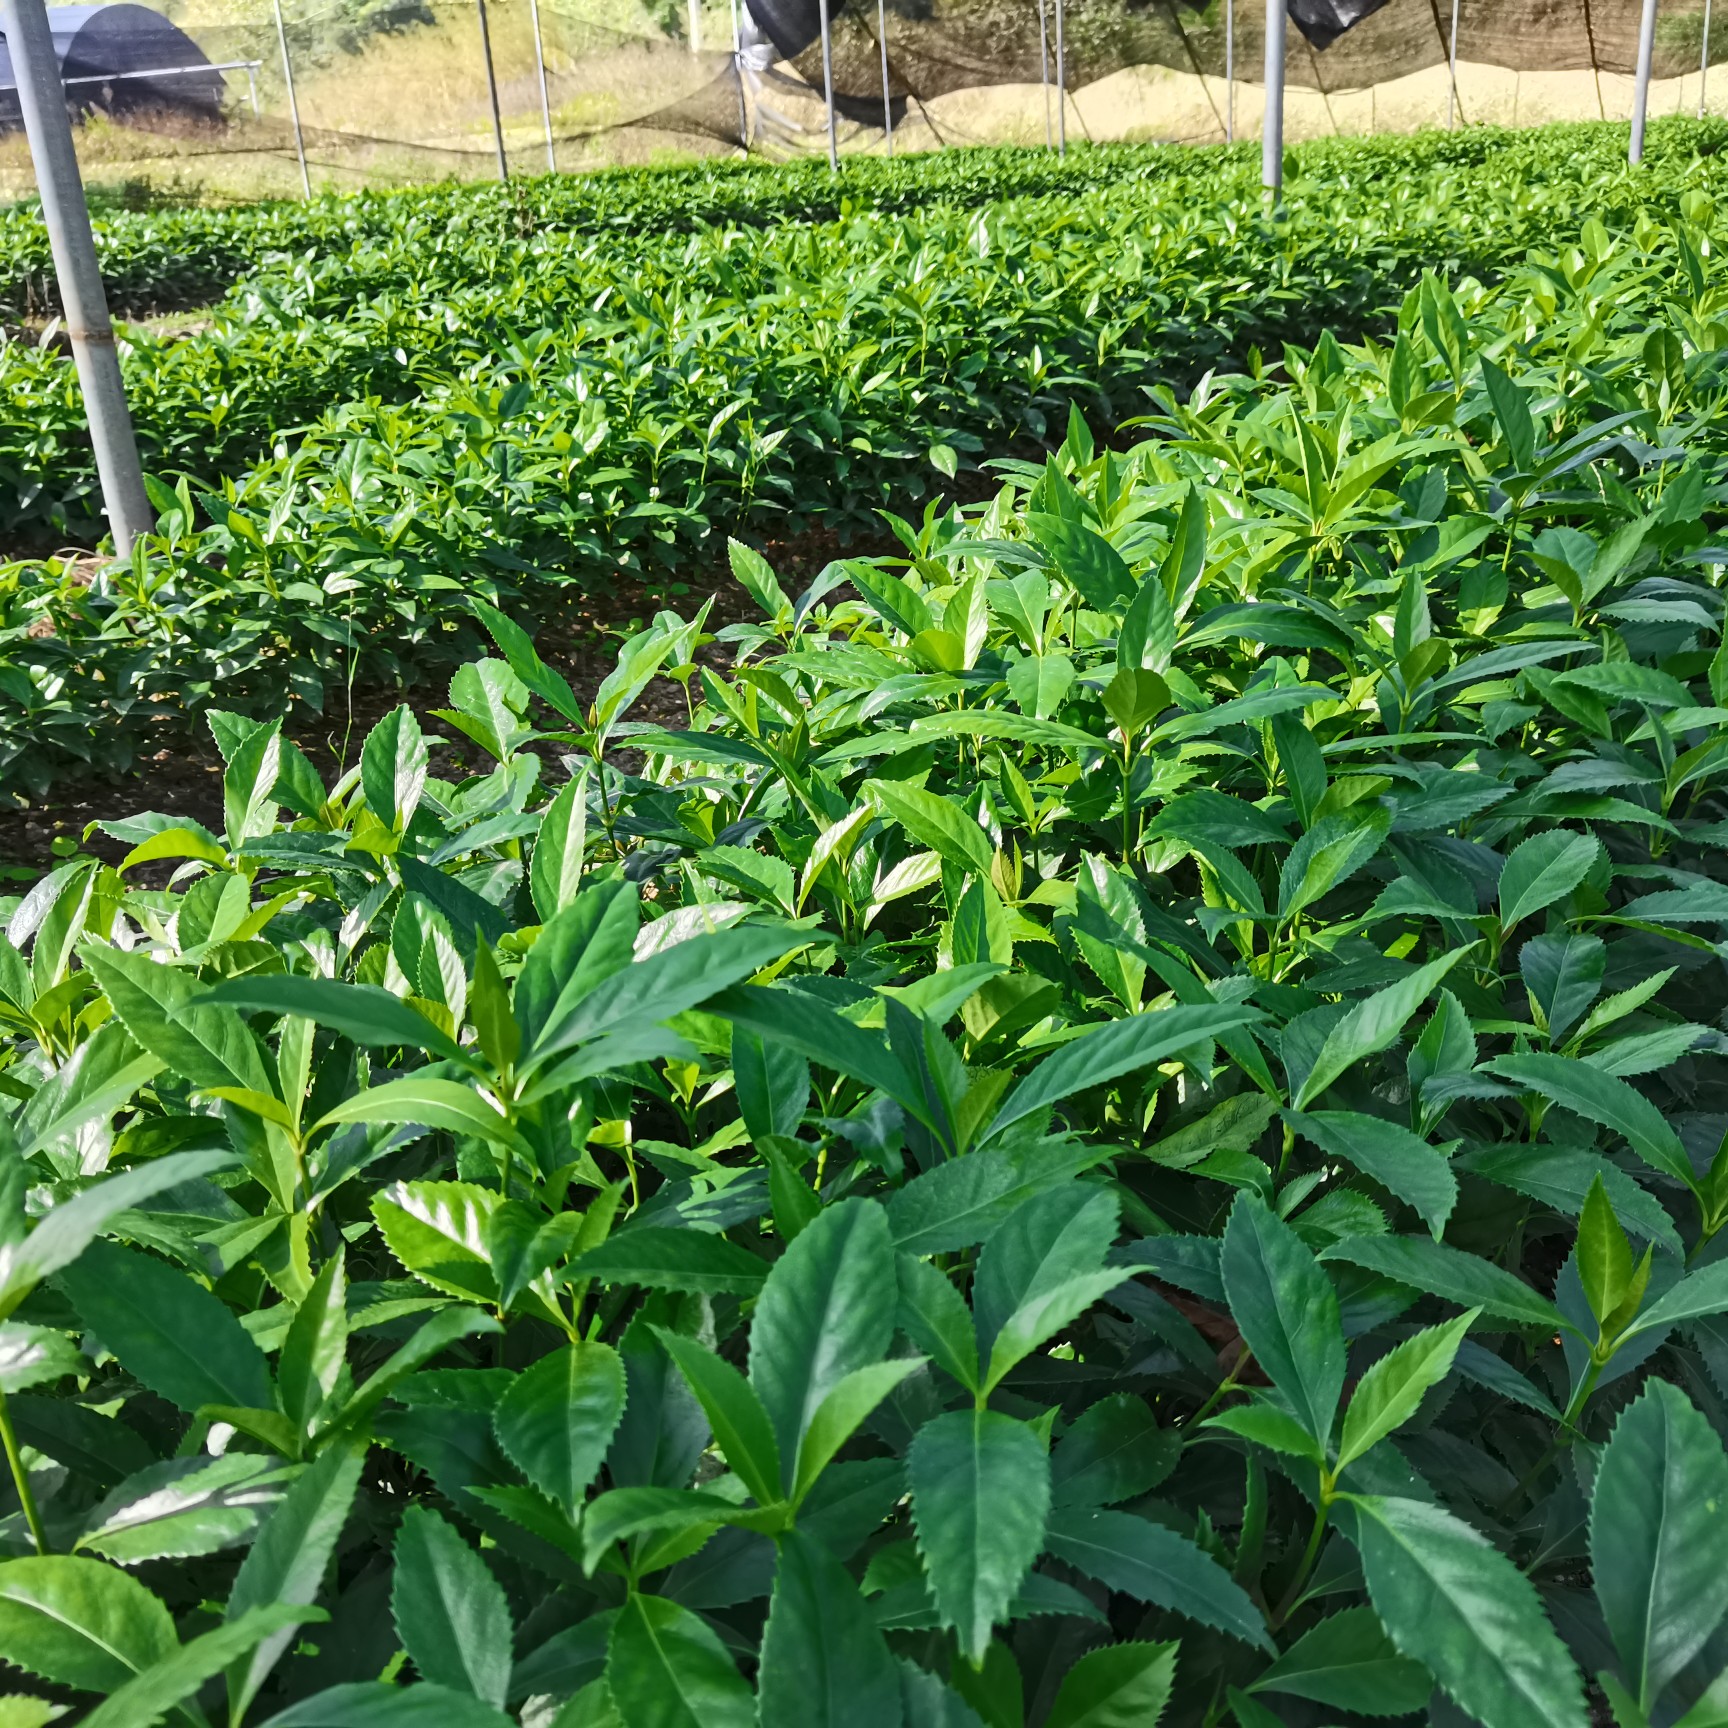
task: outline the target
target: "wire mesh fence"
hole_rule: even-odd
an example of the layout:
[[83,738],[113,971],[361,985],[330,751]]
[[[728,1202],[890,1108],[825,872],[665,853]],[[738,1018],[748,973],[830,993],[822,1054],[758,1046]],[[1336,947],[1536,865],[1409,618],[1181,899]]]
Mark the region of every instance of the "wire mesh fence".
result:
[[[1065,139],[1201,141],[1257,135],[1263,111],[1264,8],[1253,0],[829,0],[827,77],[817,0],[165,0],[160,4],[52,8],[86,179],[120,197],[176,192],[231,198],[605,166],[726,153],[786,156],[829,148],[827,85],[832,82],[835,148],[879,152],[997,141],[1058,145]],[[1631,110],[1639,0],[1295,0],[1286,57],[1286,137],[1405,130],[1431,125],[1625,118]],[[1728,111],[1728,71],[1710,80],[1707,68],[1728,54],[1728,0],[1662,0],[1649,112]],[[9,76],[0,56],[0,196],[30,192],[29,154],[7,105]]]

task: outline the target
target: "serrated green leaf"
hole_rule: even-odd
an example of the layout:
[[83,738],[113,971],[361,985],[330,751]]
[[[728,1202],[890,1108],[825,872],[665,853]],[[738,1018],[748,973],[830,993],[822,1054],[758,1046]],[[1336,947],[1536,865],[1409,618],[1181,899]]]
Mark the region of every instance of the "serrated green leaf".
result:
[[1345,1375],[1345,1353],[1337,1297],[1327,1277],[1306,1247],[1256,1196],[1243,1193],[1233,1206],[1224,1237],[1221,1268],[1231,1313],[1255,1359],[1287,1400],[1300,1423],[1322,1448],[1328,1445]]
[[963,1656],[977,1664],[1043,1544],[1050,1497],[1049,1459],[1038,1435],[1026,1424],[989,1410],[953,1411],[930,1420],[916,1433],[907,1456],[914,1527],[942,1624],[953,1629]]
[[717,1635],[693,1612],[661,1597],[632,1594],[613,1623],[606,1660],[605,1677],[608,1691],[628,1728],[757,1728],[755,1701]]
[[1728,1522],[1728,1457],[1710,1424],[1675,1386],[1652,1379],[1638,1399],[1620,1415],[1597,1467],[1591,1510],[1590,1555],[1596,1593],[1630,1688],[1644,1711],[1650,1711],[1666,1685],[1700,1650],[1728,1612],[1728,1576],[1716,1561]]
[[624,1369],[617,1354],[609,1345],[597,1341],[576,1343],[548,1354],[517,1376],[494,1410],[493,1428],[502,1450],[529,1480],[574,1515],[606,1455],[624,1408],[626,1392]]
[[1582,1682],[1527,1579],[1474,1529],[1438,1506],[1401,1498],[1350,1497],[1356,1515],[1356,1537],[1374,1609],[1399,1652],[1430,1670],[1443,1690],[1487,1728],[1587,1728]]
[[1366,1607],[1347,1609],[1318,1622],[1262,1673],[1249,1690],[1278,1692],[1308,1699],[1329,1707],[1367,1716],[1395,1716],[1414,1713],[1426,1707],[1434,1681],[1423,1665],[1400,1655],[1372,1611]]
[[1220,1565],[1186,1538],[1161,1525],[1120,1512],[1059,1508],[1050,1515],[1047,1544],[1051,1553],[1114,1590],[1220,1630],[1266,1651],[1273,1647],[1260,1614],[1249,1597]]
[[485,1561],[438,1512],[412,1505],[405,1513],[396,1535],[391,1607],[396,1633],[424,1679],[502,1707],[509,1684],[514,1628],[504,1593]]
[[761,1728],[896,1728],[903,1720],[898,1673],[886,1642],[851,1577],[820,1544],[798,1530],[781,1538],[767,1622],[764,1630],[758,1686]]
[[1473,1309],[1449,1322],[1417,1333],[1374,1363],[1361,1378],[1346,1411],[1340,1439],[1337,1469],[1341,1471],[1411,1419],[1426,1392],[1449,1374],[1457,1349],[1481,1310]]
[[1155,1728],[1171,1698],[1179,1647],[1174,1643],[1156,1644],[1128,1642],[1089,1652],[1067,1671],[1044,1728]]

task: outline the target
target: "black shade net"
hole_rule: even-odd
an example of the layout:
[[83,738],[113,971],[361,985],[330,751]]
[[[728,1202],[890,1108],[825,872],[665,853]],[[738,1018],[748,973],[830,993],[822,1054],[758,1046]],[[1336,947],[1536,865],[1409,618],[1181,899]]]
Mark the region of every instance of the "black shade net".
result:
[[[632,29],[595,21],[569,1],[488,0],[487,16],[505,152],[512,171],[531,172],[682,154],[822,147],[820,0],[657,0]],[[1230,59],[1239,82],[1256,82],[1264,49],[1261,0],[1237,0],[1231,31],[1224,0],[1064,0],[1059,31],[1055,0],[831,0],[831,59],[836,108],[853,144],[917,114],[938,143],[950,136],[926,105],[957,93],[1017,85],[1083,89],[1131,67],[1223,78]],[[129,165],[227,157],[236,166],[235,194],[294,189],[296,138],[275,13],[261,0],[247,22],[205,22],[192,0],[168,0],[160,9],[138,4],[49,8],[71,105],[86,121],[81,147],[93,178],[125,174]],[[298,102],[300,141],[314,179],[343,186],[496,173],[498,152],[475,0],[283,0],[283,29]],[[1369,89],[1445,64],[1449,52],[1454,0],[1291,0],[1286,82],[1323,93]],[[1457,59],[1527,72],[1632,72],[1641,0],[1457,0]],[[1655,70],[1659,78],[1698,70],[1703,35],[1703,0],[1662,0]],[[0,46],[0,188],[28,189],[9,64]]]

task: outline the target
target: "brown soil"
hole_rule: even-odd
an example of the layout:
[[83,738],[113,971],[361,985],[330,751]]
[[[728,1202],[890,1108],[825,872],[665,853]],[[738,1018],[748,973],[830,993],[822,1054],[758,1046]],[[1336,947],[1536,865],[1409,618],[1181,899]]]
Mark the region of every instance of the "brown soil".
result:
[[[11,882],[27,882],[74,845],[117,863],[128,848],[91,829],[93,824],[153,811],[189,818],[220,834],[222,826],[222,760],[206,727],[191,736],[166,737],[160,749],[142,752],[137,768],[123,778],[67,779],[40,803],[23,810],[0,811],[0,892]],[[708,630],[758,616],[748,595],[730,576],[723,561],[694,575],[685,592],[672,600],[640,583],[620,584],[605,596],[593,596],[540,629],[535,640],[543,657],[569,680],[580,699],[587,703],[615,662],[618,640],[664,605],[688,617],[711,595]],[[414,710],[428,736],[443,740],[432,748],[431,773],[450,782],[484,770],[490,759],[459,733],[433,717],[432,710],[448,705],[444,684],[430,681],[407,691],[372,686],[333,694],[323,714],[298,705],[289,712],[284,731],[305,752],[329,785],[356,762],[369,729],[404,700]],[[789,592],[797,593],[835,557],[897,550],[893,543],[842,542],[833,530],[814,530],[761,548]],[[687,724],[684,691],[675,681],[661,678],[649,687],[628,714],[628,720],[667,726]],[[726,646],[711,644],[699,650],[698,659],[717,668],[726,662]]]

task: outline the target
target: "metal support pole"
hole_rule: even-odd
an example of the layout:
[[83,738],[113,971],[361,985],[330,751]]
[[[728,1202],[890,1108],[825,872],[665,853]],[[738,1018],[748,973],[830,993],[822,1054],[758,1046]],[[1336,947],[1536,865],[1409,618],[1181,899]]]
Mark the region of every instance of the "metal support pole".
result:
[[1064,0],[1054,0],[1056,35],[1056,53],[1058,100],[1058,153],[1065,158],[1066,148],[1066,105],[1067,93],[1065,59]]
[[1706,94],[1707,76],[1710,54],[1711,0],[1705,0],[1703,19],[1703,39],[1701,53],[1700,82],[1700,91],[1698,109],[1698,118],[1703,119],[1706,111]]
[[738,85],[739,127],[740,147],[746,158],[749,154],[750,132],[744,84],[744,69],[741,56],[742,45],[739,0],[730,0],[731,34],[731,51],[734,76]]
[[1642,159],[1645,135],[1649,84],[1651,72],[1658,0],[1643,0],[1638,49],[1630,142],[1628,156],[1629,164],[1637,165]]
[[64,90],[43,0],[8,0],[0,11],[60,291],[64,319],[85,404],[105,510],[118,555],[128,556],[136,539],[154,529],[154,516],[146,493],[76,156]]
[[249,65],[245,68],[248,81],[250,106],[255,118],[259,117],[261,111],[259,103],[255,70]]
[[891,101],[891,88],[887,44],[885,0],[878,0],[878,30],[881,64],[886,153],[891,159],[894,152]]
[[1266,0],[1265,65],[1265,113],[1263,129],[1263,187],[1274,194],[1281,192],[1283,173],[1283,126],[1286,14],[1286,0]]
[[286,91],[304,197],[310,200],[311,190],[301,122],[299,114],[285,27],[280,0],[273,0]]
[[1235,136],[1234,24],[1234,0],[1225,0],[1225,17],[1226,31],[1225,54],[1226,104],[1226,143],[1233,143]]
[[701,52],[701,25],[700,0],[687,0],[689,47],[693,56]]
[[837,135],[834,96],[829,0],[820,0],[820,26],[829,165],[831,172],[838,173]]
[[477,0],[479,25],[493,126],[499,175],[501,181],[508,181],[508,165],[503,133],[500,106],[493,58],[491,49],[486,0]]
[[138,462],[138,442],[133,435],[107,303],[78,160],[47,12],[40,0],[6,0],[0,12],[33,166],[60,296],[90,428],[104,507],[117,551],[124,559],[137,539],[157,526]]
[[550,109],[548,83],[538,5],[538,0],[529,0],[535,54],[545,141],[548,173],[557,172]]
[[1448,129],[1455,129],[1458,113],[1457,50],[1459,15],[1459,0],[1452,0],[1452,6],[1448,49],[1449,83]]
[[1041,66],[1041,80],[1047,149],[1054,148],[1050,95],[1050,65],[1047,18],[1044,0],[1038,0],[1038,11],[1040,31]]

